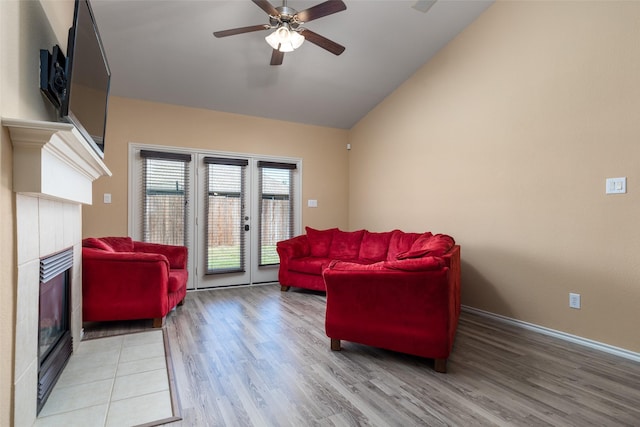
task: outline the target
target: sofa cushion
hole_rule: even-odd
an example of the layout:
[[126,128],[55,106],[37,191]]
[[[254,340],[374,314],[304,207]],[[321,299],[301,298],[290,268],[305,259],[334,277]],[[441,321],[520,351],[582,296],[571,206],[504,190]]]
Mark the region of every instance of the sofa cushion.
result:
[[408,251],[412,245],[420,236],[425,235],[431,235],[431,233],[426,233],[422,234],[418,233],[407,233],[400,231],[398,231],[393,233],[389,243],[389,248],[386,259],[390,261],[395,260],[398,254]]
[[359,271],[384,270],[384,262],[380,262],[369,264],[365,264],[349,261],[332,260],[328,267],[333,270],[350,271],[356,270]]
[[416,258],[410,258],[401,260],[385,261],[383,264],[385,268],[407,271],[421,271],[436,270],[445,266],[445,262],[442,258],[433,256],[426,256],[428,257]]
[[322,257],[306,257],[302,258],[294,258],[289,261],[289,270],[291,271],[308,274],[321,275],[324,268],[330,264],[331,260],[330,258]]
[[305,227],[308,241],[309,241],[310,251],[311,256],[318,257],[324,257],[328,256],[334,233],[339,230],[335,228],[324,230],[317,230],[307,226]]
[[169,271],[168,292],[175,292],[179,291],[183,286],[184,288],[188,278],[188,271],[185,269],[174,269]]
[[113,248],[105,242],[97,238],[85,238],[82,242],[82,246],[88,248],[98,249],[109,252],[114,252]]
[[394,232],[370,232],[365,230],[360,246],[358,258],[362,260],[376,262],[385,260],[388,252],[390,240]]
[[134,245],[133,240],[129,237],[103,237],[99,239],[106,243],[112,247],[114,251],[119,252],[132,252],[134,249]]
[[417,258],[422,257],[428,254],[432,256],[442,256],[452,248],[455,243],[453,238],[447,235],[439,234],[432,236],[431,233],[426,233],[421,236],[414,242],[409,250],[398,254],[396,258],[399,259]]
[[349,259],[357,259],[359,254],[362,239],[364,234],[364,230],[349,232],[338,230],[333,233],[333,237],[329,251],[329,258],[344,260]]

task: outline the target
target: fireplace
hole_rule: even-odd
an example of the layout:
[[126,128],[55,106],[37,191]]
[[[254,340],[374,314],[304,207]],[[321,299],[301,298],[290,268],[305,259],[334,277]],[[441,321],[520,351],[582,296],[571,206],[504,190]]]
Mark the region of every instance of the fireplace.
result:
[[[15,426],[32,426],[36,422],[39,403],[39,382],[54,384],[59,373],[52,372],[45,374],[40,374],[39,325],[40,260],[57,253],[73,247],[73,266],[68,274],[67,289],[67,309],[72,313],[69,322],[73,341],[69,340],[67,346],[59,347],[69,353],[71,344],[77,347],[82,338],[82,204],[92,204],[92,182],[101,176],[110,176],[111,172],[75,127],[67,123],[1,118],[2,126],[9,130],[13,148],[12,183],[15,197],[16,269],[15,295],[16,300],[13,371],[12,410]],[[52,350],[45,364],[55,361],[63,351]]]
[[39,314],[38,325],[38,359],[39,365],[38,374],[37,413],[41,410],[70,356],[72,352],[72,340],[70,324],[71,312],[70,308],[71,276],[71,269],[73,265],[73,249],[70,248],[40,260]]

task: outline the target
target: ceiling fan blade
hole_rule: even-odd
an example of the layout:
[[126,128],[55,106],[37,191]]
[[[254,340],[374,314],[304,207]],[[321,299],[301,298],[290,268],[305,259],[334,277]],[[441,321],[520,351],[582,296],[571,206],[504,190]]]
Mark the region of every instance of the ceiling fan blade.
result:
[[214,32],[213,35],[218,38],[257,31],[265,30],[271,28],[267,25],[255,25],[251,26],[243,27],[238,28]]
[[345,10],[347,8],[345,4],[342,0],[329,0],[312,7],[299,12],[296,15],[298,20],[303,22],[307,22],[332,14]]
[[334,54],[335,55],[339,55],[345,51],[345,47],[316,33],[312,31],[305,28],[301,34],[310,42]]
[[279,13],[275,8],[269,1],[265,0],[252,0],[253,2],[269,15],[272,16],[279,16]]
[[280,65],[283,63],[284,53],[276,49],[273,49],[270,65]]

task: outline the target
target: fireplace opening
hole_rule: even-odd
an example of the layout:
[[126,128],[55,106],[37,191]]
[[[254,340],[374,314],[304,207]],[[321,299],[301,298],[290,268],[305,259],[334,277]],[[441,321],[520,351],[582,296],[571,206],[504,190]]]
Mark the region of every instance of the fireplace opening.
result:
[[70,327],[71,307],[70,308],[71,272],[73,261],[73,251],[71,248],[41,259],[40,264],[39,319],[38,342],[38,359],[39,363],[38,378],[37,411],[40,412],[67,362],[72,352],[72,339]]

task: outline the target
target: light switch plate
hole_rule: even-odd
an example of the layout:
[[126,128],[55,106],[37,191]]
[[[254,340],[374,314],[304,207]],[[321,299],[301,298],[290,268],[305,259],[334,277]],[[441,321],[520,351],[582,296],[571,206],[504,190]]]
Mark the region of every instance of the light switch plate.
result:
[[581,295],[577,293],[569,293],[569,307],[575,309],[580,309],[581,307]]
[[316,208],[318,205],[318,204],[317,200],[311,199],[309,199],[308,202],[308,207],[312,208]]
[[619,194],[626,193],[626,177],[620,177],[616,178],[606,178],[606,194]]
[[110,204],[112,202],[111,198],[111,194],[109,193],[104,193],[103,198],[103,202],[106,204]]

